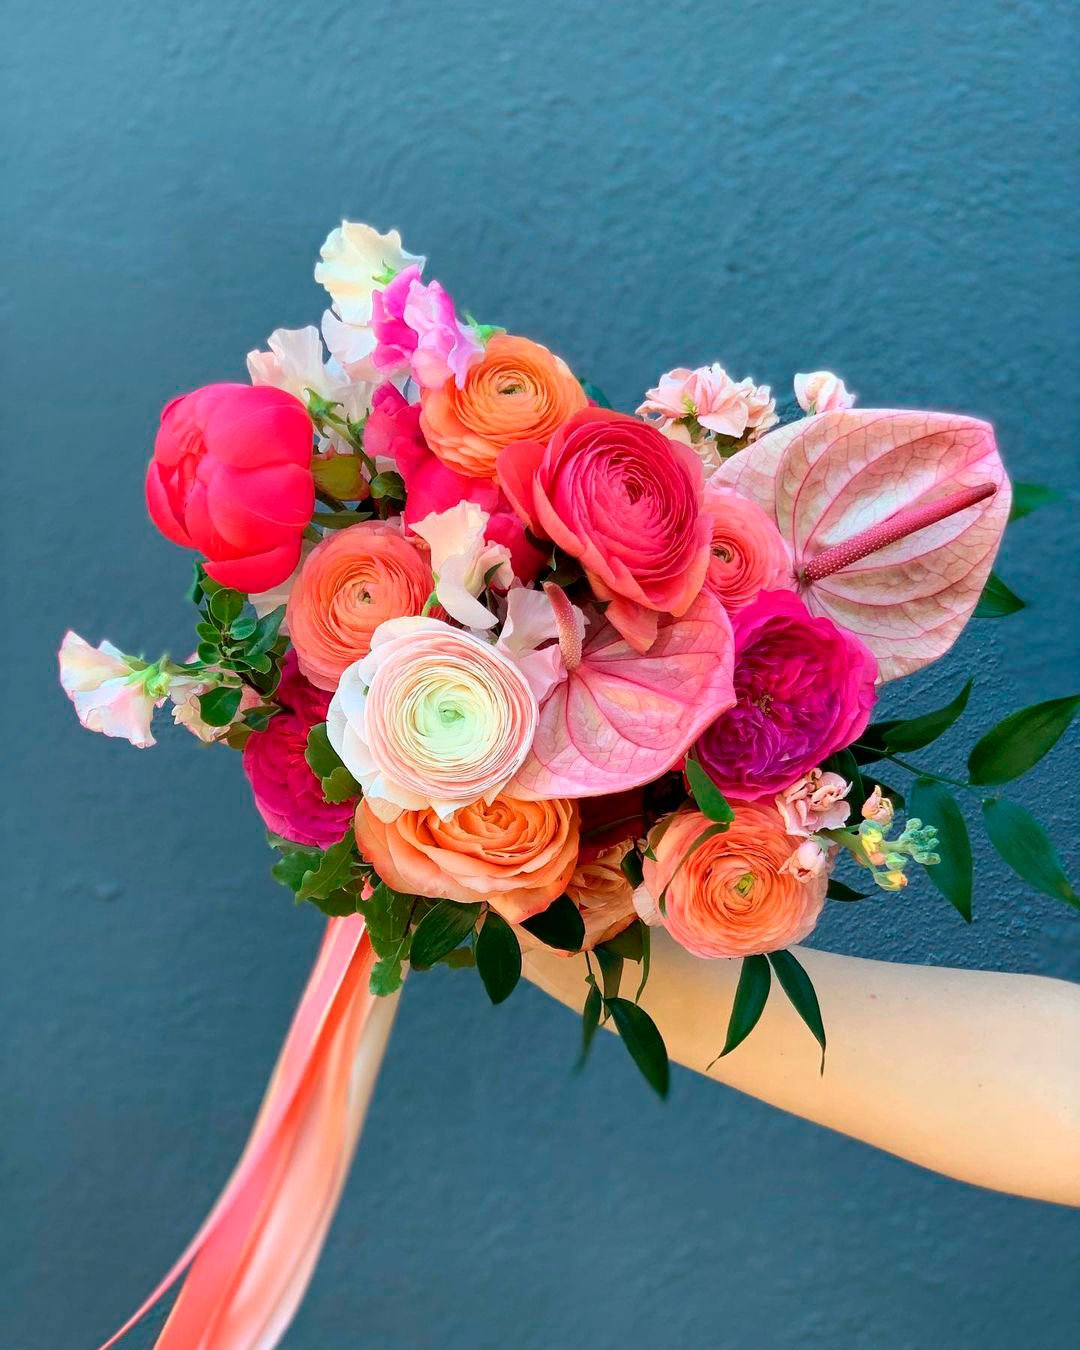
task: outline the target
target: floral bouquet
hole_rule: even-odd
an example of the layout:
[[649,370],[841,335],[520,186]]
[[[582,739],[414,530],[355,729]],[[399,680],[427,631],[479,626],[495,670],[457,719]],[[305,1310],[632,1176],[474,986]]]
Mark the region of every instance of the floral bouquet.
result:
[[[186,660],[145,661],[67,633],[60,649],[60,677],[84,727],[150,747],[154,711],[163,705],[201,741],[238,750],[284,886],[332,920],[245,1156],[208,1222],[146,1307],[194,1262],[159,1345],[273,1345],[310,1276],[357,1138],[364,1104],[356,1083],[378,1063],[378,998],[396,993],[408,968],[473,967],[495,1004],[512,994],[531,944],[584,955],[582,1057],[602,1019],[610,1020],[651,1087],[666,1094],[670,1070],[662,1036],[640,1002],[656,925],[699,958],[743,961],[729,1024],[717,1029],[717,1055],[728,1055],[754,1028],[775,980],[817,1041],[824,1071],[826,1030],[811,981],[790,948],[811,934],[827,899],[849,902],[900,889],[921,873],[970,921],[973,854],[953,786],[991,790],[1018,778],[1055,744],[1080,702],[1063,698],[1011,713],[972,747],[965,784],[911,760],[963,715],[972,680],[947,705],[911,719],[870,721],[880,687],[943,656],[972,615],[1002,615],[1023,605],[990,570],[1006,525],[1049,495],[1033,484],[1011,489],[989,424],[936,412],[864,410],[831,372],[795,376],[793,405],[781,416],[768,388],[713,367],[670,370],[628,416],[542,345],[463,315],[396,233],[347,222],[328,236],[314,273],[332,298],[321,329],[278,330],[247,360],[252,383],[208,385],[166,405],[145,481],[150,516],[168,540],[195,551],[196,648]],[[981,817],[993,845],[1023,881],[1077,905],[1048,837],[1023,807],[988,790]]]

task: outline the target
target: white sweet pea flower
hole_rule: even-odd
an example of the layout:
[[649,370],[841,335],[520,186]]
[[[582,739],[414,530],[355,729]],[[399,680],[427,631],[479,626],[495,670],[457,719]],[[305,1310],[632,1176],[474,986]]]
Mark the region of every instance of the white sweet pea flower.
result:
[[486,542],[484,535],[489,515],[473,502],[461,501],[448,510],[430,514],[411,526],[411,530],[427,542],[431,551],[431,566],[436,578],[435,595],[442,608],[458,622],[471,629],[488,629],[495,625],[497,618],[476,598],[492,579],[502,588],[508,588],[514,580],[509,550],[503,545]]
[[[286,391],[306,404],[306,391],[310,389],[328,402],[340,404],[342,415],[353,422],[362,419],[370,409],[374,386],[373,382],[352,379],[337,359],[325,360],[322,340],[318,329],[310,325],[300,329],[275,329],[267,340],[268,351],[254,350],[247,355],[247,365],[252,384],[272,386]],[[325,437],[340,453],[351,453],[350,447],[337,436]]]
[[385,285],[390,276],[413,264],[425,265],[426,257],[409,254],[402,246],[400,234],[396,228],[383,235],[369,225],[343,220],[342,225],[331,231],[320,250],[321,261],[315,267],[314,279],[329,292],[338,318],[350,325],[366,325],[371,319],[371,298],[374,291]]
[[87,729],[112,737],[122,738],[139,748],[146,748],[156,743],[151,731],[153,711],[163,703],[169,687],[169,678],[155,665],[136,668],[128,657],[106,639],[95,648],[70,629],[64,636],[58,653],[61,685],[73,704],[80,722]]

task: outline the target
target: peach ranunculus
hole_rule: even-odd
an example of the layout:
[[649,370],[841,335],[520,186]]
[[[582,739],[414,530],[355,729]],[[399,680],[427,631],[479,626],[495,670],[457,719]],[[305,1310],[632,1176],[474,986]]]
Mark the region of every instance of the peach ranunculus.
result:
[[363,789],[365,800],[382,820],[392,820],[404,810],[434,809],[441,820],[482,799],[490,802],[507,787],[528,756],[540,717],[536,697],[515,661],[487,641],[435,618],[389,619],[375,631],[368,656],[345,669],[327,714],[328,740]]
[[721,602],[731,614],[754,601],[762,590],[795,589],[794,569],[788,548],[775,524],[758,504],[712,480],[705,488],[703,507],[713,523],[709,565],[704,584]]
[[525,801],[500,793],[489,802],[479,801],[458,810],[443,821],[433,809],[404,811],[391,822],[382,821],[363,800],[356,810],[355,831],[359,849],[384,882],[399,892],[468,903],[486,900],[506,921],[517,924],[546,908],[565,891],[578,858],[579,820],[577,804],[566,799]]
[[585,939],[582,950],[590,950],[614,937],[637,919],[633,898],[633,888],[621,867],[621,862],[633,844],[630,839],[597,853],[588,861],[580,860],[565,891],[578,907],[585,925]]
[[288,631],[297,652],[301,673],[318,688],[334,692],[343,669],[368,654],[374,630],[386,620],[420,613],[435,586],[428,558],[390,522],[371,520],[353,525],[324,539],[310,552],[289,594],[287,609]]
[[803,882],[784,866],[803,841],[786,833],[782,819],[773,804],[736,803],[734,819],[727,831],[712,836],[687,855],[695,841],[711,824],[703,814],[692,810],[678,813],[652,846],[657,860],[644,860],[644,890],[657,904],[666,886],[664,912],[658,918],[679,944],[702,958],[740,957],[779,950],[805,939],[815,926],[824,903],[828,869]]
[[446,465],[465,476],[494,479],[496,458],[504,446],[523,439],[546,442],[556,429],[574,413],[587,406],[587,397],[567,365],[546,348],[523,337],[498,333],[489,340],[483,359],[470,368],[461,388],[451,379],[438,389],[423,388],[421,426],[430,449]]

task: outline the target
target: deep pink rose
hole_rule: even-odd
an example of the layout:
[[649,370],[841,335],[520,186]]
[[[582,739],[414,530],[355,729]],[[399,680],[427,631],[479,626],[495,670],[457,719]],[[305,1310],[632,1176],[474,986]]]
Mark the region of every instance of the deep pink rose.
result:
[[499,453],[496,470],[503,489],[534,535],[544,537],[581,562],[596,596],[610,602],[605,616],[637,651],[646,652],[655,640],[659,614],[683,615],[701,590],[709,560],[712,521],[702,512],[703,466],[694,452],[639,419],[605,409],[587,408],[572,415],[544,445],[534,441],[513,443]]
[[313,426],[303,405],[289,393],[271,386],[214,384],[173,400],[164,409],[146,479],[147,505],[151,518],[167,539],[200,552],[209,575],[219,583],[250,594],[265,591],[286,580],[299,562],[303,533],[314,510],[314,485],[312,476]]
[[393,458],[406,486],[405,522],[407,526],[433,513],[440,513],[465,500],[474,502],[490,516],[484,538],[509,548],[514,574],[527,584],[535,580],[546,558],[526,540],[524,528],[506,496],[492,480],[458,474],[430,451],[420,428],[420,404],[409,404],[393,385],[387,383],[374,392],[373,409],[365,424],[364,443],[367,454]]
[[275,697],[283,710],[271,719],[265,731],[252,733],[243,750],[243,767],[252,789],[256,806],[269,830],[297,843],[324,848],[341,839],[349,826],[356,802],[325,803],[320,783],[305,760],[308,733],[313,726],[325,720],[331,694],[317,690],[299,674],[295,653],[290,651],[285,660],[282,679]]
[[765,591],[747,607],[730,616],[735,639],[735,706],[720,716],[699,738],[694,752],[722,793],[737,800],[755,800],[779,794],[834,752],[851,744],[864,730],[875,700],[876,660],[863,643],[825,617],[812,617],[799,597],[792,591]]

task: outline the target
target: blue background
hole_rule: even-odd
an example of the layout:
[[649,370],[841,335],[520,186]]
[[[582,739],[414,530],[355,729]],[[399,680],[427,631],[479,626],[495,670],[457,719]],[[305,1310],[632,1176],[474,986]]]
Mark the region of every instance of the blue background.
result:
[[[267,874],[270,859],[235,756],[201,751],[167,726],[152,754],[82,733],[55,683],[54,650],[65,627],[151,653],[190,644],[189,560],[155,534],[142,509],[142,474],[160,406],[178,390],[244,374],[243,357],[275,327],[317,321],[323,299],[310,274],[319,243],[341,215],[402,228],[407,243],[475,314],[549,343],[627,408],[664,368],[715,360],[787,391],[794,370],[838,369],[866,404],[953,408],[991,417],[1013,475],[1076,490],[1077,106],[1067,5],[1050,3],[622,3],[192,3],[15,1],[7,29],[3,457],[9,665],[4,706],[9,777],[2,914],[0,1344],[13,1350],[91,1345],[129,1312],[193,1232],[237,1158],[320,932],[316,913],[295,911]],[[569,1073],[579,1034],[573,1017],[529,988],[492,1011],[475,979],[444,971],[409,982],[389,1060],[338,1221],[289,1347],[497,1347],[1058,1347],[1076,1326],[1077,1216],[939,1178],[678,1071],[667,1106],[655,1102],[608,1037],[584,1077]],[[1067,505],[1013,527],[999,568],[1032,609],[1004,622],[974,624],[944,663],[886,695],[887,711],[935,706],[977,671],[978,705],[946,745],[955,760],[992,719],[1075,684],[1075,557]],[[1079,925],[1064,907],[1022,889],[981,847],[972,931],[928,888],[827,914],[815,941],[845,952],[1077,976]],[[1077,803],[1068,787],[1075,735],[1029,778],[1036,807],[1076,872]]]

